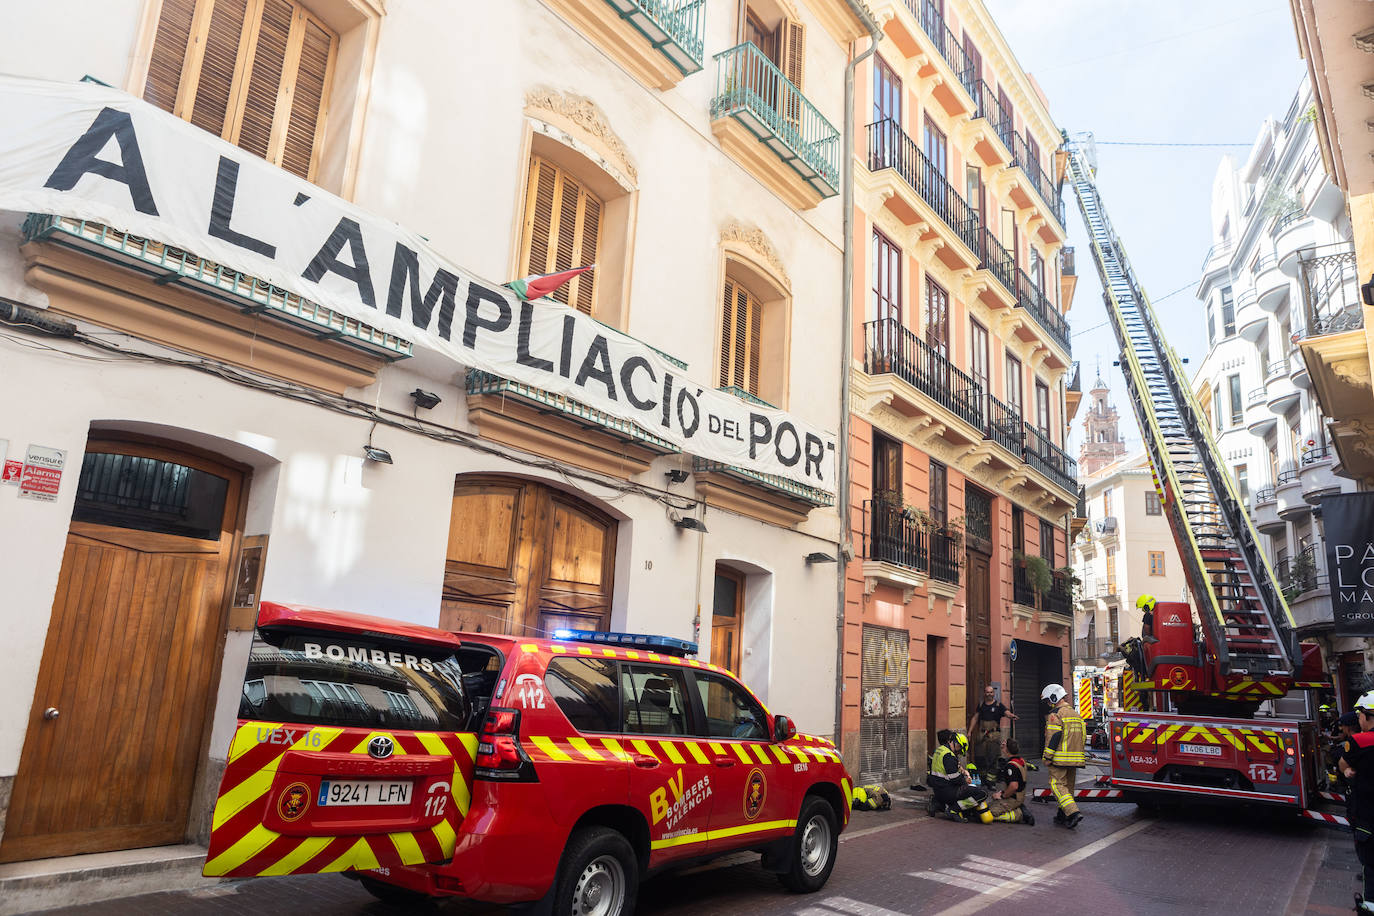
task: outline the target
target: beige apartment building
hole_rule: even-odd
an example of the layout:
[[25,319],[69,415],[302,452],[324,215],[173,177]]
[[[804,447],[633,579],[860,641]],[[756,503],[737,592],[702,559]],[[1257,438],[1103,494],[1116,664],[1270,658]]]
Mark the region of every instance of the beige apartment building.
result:
[[992,685],[1022,715],[1016,726],[1028,749],[1040,747],[1039,686],[1066,676],[1072,620],[1067,533],[1077,494],[1076,463],[1064,450],[1068,420],[1077,402],[1066,317],[1076,280],[1058,174],[1059,132],[1045,99],[980,0],[885,0],[873,7],[884,33],[876,53],[864,63],[856,122],[855,261],[850,436],[852,481],[848,511],[856,555],[848,568],[843,650],[841,744],[846,764],[861,782],[905,780],[923,772],[935,729],[964,726],[983,686]]

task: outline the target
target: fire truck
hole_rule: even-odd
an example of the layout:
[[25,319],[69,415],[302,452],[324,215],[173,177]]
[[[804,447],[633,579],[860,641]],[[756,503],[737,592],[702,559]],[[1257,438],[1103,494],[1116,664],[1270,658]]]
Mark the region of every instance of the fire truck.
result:
[[1182,560],[1192,602],[1159,602],[1146,619],[1142,634],[1121,645],[1143,708],[1109,710],[1106,719],[1111,775],[1096,789],[1081,793],[1086,798],[1134,800],[1146,805],[1168,798],[1281,805],[1320,821],[1340,820],[1312,809],[1320,800],[1321,740],[1314,691],[1326,685],[1317,646],[1298,641],[1290,612],[1251,521],[1212,439],[1210,423],[1193,395],[1178,355],[1166,342],[1153,309],[1103,206],[1095,181],[1096,159],[1091,135],[1066,135],[1064,170],[1088,230],[1110,324],[1120,349],[1119,363],[1153,471],[1154,483]]

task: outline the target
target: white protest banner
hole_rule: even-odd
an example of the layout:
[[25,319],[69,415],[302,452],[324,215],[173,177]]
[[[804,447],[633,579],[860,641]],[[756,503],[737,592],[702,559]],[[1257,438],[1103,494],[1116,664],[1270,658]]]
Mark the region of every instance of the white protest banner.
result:
[[124,92],[90,83],[62,83],[0,76],[0,209],[69,216],[89,220],[183,249],[317,302],[337,312],[439,352],[458,363],[562,395],[631,422],[691,454],[834,493],[836,436],[786,412],[750,403],[694,382],[650,347],[559,303],[520,301],[510,290],[478,279],[438,254],[421,238]]

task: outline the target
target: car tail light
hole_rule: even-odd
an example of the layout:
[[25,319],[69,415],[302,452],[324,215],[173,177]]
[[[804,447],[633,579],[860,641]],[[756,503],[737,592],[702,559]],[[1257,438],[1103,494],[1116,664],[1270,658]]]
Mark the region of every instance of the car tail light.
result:
[[512,709],[493,708],[488,711],[480,731],[475,761],[475,775],[479,778],[506,781],[537,781],[532,762],[521,746],[519,739],[520,711]]

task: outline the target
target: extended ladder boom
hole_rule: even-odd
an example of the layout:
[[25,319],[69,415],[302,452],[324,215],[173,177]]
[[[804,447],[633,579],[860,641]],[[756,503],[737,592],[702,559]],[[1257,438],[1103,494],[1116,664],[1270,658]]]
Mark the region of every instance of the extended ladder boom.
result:
[[1094,258],[1102,283],[1107,314],[1121,350],[1120,364],[1156,479],[1218,675],[1225,681],[1293,675],[1300,664],[1291,615],[1258,542],[1258,537],[1218,454],[1203,413],[1193,397],[1177,356],[1164,340],[1152,308],[1101,203],[1088,150],[1066,135],[1067,173],[1092,240]]

